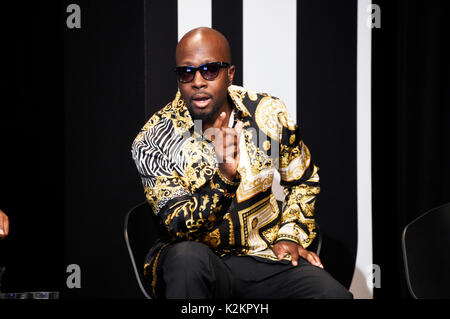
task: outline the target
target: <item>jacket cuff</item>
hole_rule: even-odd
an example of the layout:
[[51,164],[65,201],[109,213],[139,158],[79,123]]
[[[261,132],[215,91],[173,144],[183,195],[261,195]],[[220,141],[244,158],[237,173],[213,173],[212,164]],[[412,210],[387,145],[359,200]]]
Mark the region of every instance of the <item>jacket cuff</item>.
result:
[[277,238],[275,242],[276,243],[280,241],[288,241],[293,242],[305,248],[310,245],[312,240],[305,231],[294,222],[290,222],[285,224],[279,229]]
[[216,173],[213,177],[212,180],[212,187],[218,187],[219,190],[222,191],[224,196],[228,198],[234,198],[236,195],[237,188],[239,187],[240,183],[240,179],[239,177],[232,181],[228,179],[221,173],[219,168],[217,168]]

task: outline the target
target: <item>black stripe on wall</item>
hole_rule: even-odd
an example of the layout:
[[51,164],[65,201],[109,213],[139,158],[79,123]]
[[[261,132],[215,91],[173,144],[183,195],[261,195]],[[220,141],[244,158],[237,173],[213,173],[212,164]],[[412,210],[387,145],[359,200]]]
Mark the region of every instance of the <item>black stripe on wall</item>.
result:
[[[407,286],[401,238],[405,226],[430,210],[450,202],[450,105],[450,83],[448,74],[450,69],[450,51],[446,42],[450,31],[448,22],[449,2],[436,0],[417,3],[406,0],[388,1],[376,0],[381,10],[381,28],[372,29],[372,155],[373,167],[373,261],[381,267],[381,287],[374,290],[375,299],[412,298]],[[429,271],[438,275],[443,282],[448,276],[448,269],[441,269],[446,264],[434,259],[435,266]],[[423,250],[419,248],[421,256],[425,259],[430,259],[427,250],[437,249],[424,237],[424,244],[427,248]],[[448,256],[448,250],[440,252]],[[442,236],[436,231],[435,236]]]
[[356,73],[357,1],[340,1],[328,0],[308,1],[304,0],[297,2],[297,120],[302,130],[303,137],[311,152],[313,161],[320,167],[321,191],[317,201],[316,217],[323,234],[323,244],[320,256],[326,269],[346,287],[350,286],[355,266],[357,242],[357,202],[356,129]]
[[231,47],[232,62],[236,67],[236,69],[233,84],[242,86],[243,82],[243,14],[243,7],[242,0],[230,0],[226,1],[222,0],[212,1],[212,27],[225,35],[229,42]]
[[176,63],[175,58],[175,50],[178,40],[177,0],[154,1],[148,0],[143,0],[144,8],[145,29],[144,33],[145,49],[145,66],[146,70],[144,82],[146,87],[145,100],[145,122],[154,113],[171,101],[177,90],[177,84],[175,74],[172,70],[174,69]]
[[[145,198],[138,174],[130,152],[132,142],[143,124],[144,100],[144,58],[144,25],[142,0],[125,1],[92,1],[80,0],[76,2],[81,7],[81,29],[68,29],[63,23],[64,47],[64,132],[54,131],[55,136],[64,134],[64,206],[59,207],[59,213],[64,209],[64,265],[75,264],[80,265],[81,277],[81,288],[71,289],[65,286],[66,274],[64,269],[62,298],[138,298],[142,296],[135,279],[123,237],[124,216],[128,210]],[[68,0],[64,2],[64,9],[72,2]],[[55,159],[63,161],[62,154]],[[32,271],[35,276],[41,275]]]
[[[2,38],[3,55],[2,78],[7,79],[2,87],[2,103],[0,107],[0,209],[9,217],[9,235],[0,242],[0,267],[6,267],[1,280],[1,292],[45,291],[60,291],[64,282],[63,247],[63,191],[64,171],[62,154],[64,150],[63,127],[64,111],[62,107],[64,100],[62,28],[60,23],[65,22],[60,2],[41,2],[7,1],[1,5],[4,13],[1,20],[3,33]],[[8,303],[1,302],[2,313]]]

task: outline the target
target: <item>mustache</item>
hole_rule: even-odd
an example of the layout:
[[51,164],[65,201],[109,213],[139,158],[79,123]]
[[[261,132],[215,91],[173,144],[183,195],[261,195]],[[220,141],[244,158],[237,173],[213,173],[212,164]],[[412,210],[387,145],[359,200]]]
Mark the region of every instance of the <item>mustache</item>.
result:
[[190,97],[190,101],[195,100],[193,99],[208,98],[213,99],[213,96],[211,94],[204,92],[198,92],[194,94]]

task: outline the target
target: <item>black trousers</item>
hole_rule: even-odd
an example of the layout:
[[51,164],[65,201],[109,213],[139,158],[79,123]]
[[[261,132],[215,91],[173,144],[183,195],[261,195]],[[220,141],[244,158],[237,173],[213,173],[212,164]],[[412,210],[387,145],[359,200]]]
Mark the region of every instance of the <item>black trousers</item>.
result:
[[279,262],[272,263],[260,261],[250,256],[229,256],[221,258],[216,255],[204,244],[187,241],[168,246],[161,255],[159,274],[164,280],[165,297],[169,299],[226,299],[230,298],[249,299],[344,299],[353,298],[352,294],[323,269],[312,265],[300,256],[298,266]]

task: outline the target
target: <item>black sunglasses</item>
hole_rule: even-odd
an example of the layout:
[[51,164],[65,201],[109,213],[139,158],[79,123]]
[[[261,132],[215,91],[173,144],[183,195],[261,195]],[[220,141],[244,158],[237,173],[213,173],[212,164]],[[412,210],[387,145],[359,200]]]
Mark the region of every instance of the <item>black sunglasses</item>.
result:
[[196,71],[199,71],[205,80],[214,80],[218,75],[221,68],[226,68],[230,67],[230,64],[225,62],[211,62],[202,64],[197,67],[191,66],[179,66],[174,69],[177,75],[178,79],[181,83],[189,83],[194,79]]

